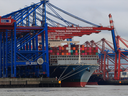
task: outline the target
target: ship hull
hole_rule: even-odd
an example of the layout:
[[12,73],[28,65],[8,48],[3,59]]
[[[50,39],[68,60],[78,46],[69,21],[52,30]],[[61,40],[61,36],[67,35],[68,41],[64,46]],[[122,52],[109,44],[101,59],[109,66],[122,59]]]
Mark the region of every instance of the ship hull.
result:
[[88,83],[86,82],[62,82],[61,86],[64,87],[83,87]]
[[87,83],[87,85],[98,85],[98,82],[102,80],[103,80],[102,74],[92,74]]
[[61,81],[61,86],[64,87],[84,87],[87,83],[89,79],[92,74],[96,69],[98,66],[98,64],[71,64],[69,65],[52,65],[48,68],[50,68],[50,77],[52,77],[56,78]]

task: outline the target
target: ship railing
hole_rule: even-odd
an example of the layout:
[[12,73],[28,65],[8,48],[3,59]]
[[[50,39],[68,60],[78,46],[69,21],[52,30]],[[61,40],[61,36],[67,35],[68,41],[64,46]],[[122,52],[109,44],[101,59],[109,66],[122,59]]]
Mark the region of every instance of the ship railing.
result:
[[[58,61],[61,60],[66,61],[75,60],[79,60],[79,56],[75,55],[77,56],[73,55],[74,56],[70,55],[50,55],[50,64],[54,65],[58,64]],[[82,56],[81,54],[81,60],[86,60],[87,61],[92,60],[90,61],[97,60],[98,60],[98,56],[94,55],[90,55],[92,56],[88,55]]]

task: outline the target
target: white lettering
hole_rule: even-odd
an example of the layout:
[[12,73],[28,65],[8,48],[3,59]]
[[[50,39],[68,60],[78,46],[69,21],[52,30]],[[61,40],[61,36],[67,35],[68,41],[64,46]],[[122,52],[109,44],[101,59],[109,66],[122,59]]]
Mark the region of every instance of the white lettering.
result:
[[92,30],[94,28],[90,27],[77,27],[77,29],[86,30]]
[[79,30],[66,30],[66,32],[82,32]]
[[49,34],[54,33],[54,35],[56,31],[57,32],[59,32],[55,34],[57,34],[63,32],[63,33],[68,32],[82,32],[79,30],[65,30],[67,31],[63,30],[55,30],[55,32],[50,32]]
[[65,32],[65,30],[55,30],[55,32]]
[[11,19],[1,19],[1,23],[11,23]]
[[76,29],[76,27],[68,27],[65,29]]
[[37,62],[26,62],[26,65],[37,65]]

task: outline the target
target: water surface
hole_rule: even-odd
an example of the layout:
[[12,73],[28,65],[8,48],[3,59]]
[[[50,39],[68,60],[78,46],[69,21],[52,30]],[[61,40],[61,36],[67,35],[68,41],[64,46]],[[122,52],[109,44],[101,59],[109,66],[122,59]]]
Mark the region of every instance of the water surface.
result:
[[76,87],[76,88],[61,87],[55,88],[0,88],[0,96],[128,96],[128,86],[126,85],[119,85],[121,86],[117,85],[86,85],[86,87],[80,88]]

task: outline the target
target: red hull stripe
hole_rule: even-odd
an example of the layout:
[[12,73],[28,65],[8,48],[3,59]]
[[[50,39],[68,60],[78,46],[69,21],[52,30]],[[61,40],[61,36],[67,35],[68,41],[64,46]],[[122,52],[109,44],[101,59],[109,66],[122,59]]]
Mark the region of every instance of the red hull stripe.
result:
[[98,85],[98,83],[96,82],[87,82],[87,85]]
[[88,83],[86,82],[62,82],[61,86],[64,87],[86,87],[84,86]]

